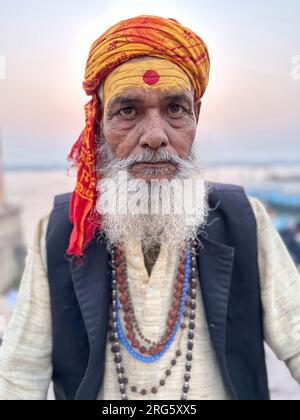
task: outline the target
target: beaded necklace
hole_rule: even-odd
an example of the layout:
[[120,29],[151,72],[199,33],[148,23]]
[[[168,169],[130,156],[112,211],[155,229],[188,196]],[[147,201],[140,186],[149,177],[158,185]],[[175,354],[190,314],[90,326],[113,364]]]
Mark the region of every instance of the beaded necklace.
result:
[[[151,391],[154,394],[158,392],[159,388],[165,385],[167,377],[171,375],[172,368],[177,364],[177,360],[182,354],[180,347],[183,331],[186,327],[186,322],[182,321],[189,318],[188,325],[189,325],[185,372],[181,398],[186,400],[189,389],[190,372],[192,367],[192,355],[195,324],[196,292],[196,287],[197,283],[196,274],[195,242],[187,241],[184,248],[184,252],[185,256],[179,267],[177,279],[178,292],[173,301],[179,304],[176,312],[176,305],[170,310],[167,324],[167,328],[162,340],[158,343],[152,342],[146,339],[140,330],[141,339],[152,346],[147,348],[145,344],[141,345],[133,332],[133,328],[132,319],[136,321],[134,312],[129,310],[133,307],[127,282],[127,277],[124,273],[124,257],[123,252],[119,249],[111,248],[112,276],[112,302],[110,314],[110,340],[112,343],[111,351],[115,354],[114,360],[122,399],[127,400],[126,386],[129,382],[125,374],[125,370],[122,362],[121,349],[121,344],[132,356],[141,361],[147,363],[152,363],[161,358],[167,351],[174,340],[181,327],[181,332],[177,350],[169,366],[165,371],[165,377],[160,380],[158,385],[151,387]],[[124,310],[127,333],[127,338],[121,326],[120,310]],[[138,390],[137,386],[132,385],[131,392],[139,392],[145,396],[149,391],[146,389]],[[149,353],[150,357],[144,356],[145,353]],[[135,350],[135,348],[139,349],[140,353]],[[189,312],[185,309],[189,306]],[[133,323],[136,327],[137,322]],[[131,341],[132,345],[128,342]]]

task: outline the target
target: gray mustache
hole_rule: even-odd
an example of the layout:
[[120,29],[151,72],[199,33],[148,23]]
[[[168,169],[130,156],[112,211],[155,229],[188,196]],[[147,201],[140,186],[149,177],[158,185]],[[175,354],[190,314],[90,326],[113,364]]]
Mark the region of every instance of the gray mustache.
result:
[[129,168],[138,163],[161,162],[166,162],[171,163],[175,165],[179,165],[186,161],[164,150],[160,151],[156,151],[146,150],[145,152],[134,157],[129,157],[121,160],[117,162],[118,169],[122,169]]
[[98,173],[107,176],[116,171],[127,171],[134,165],[138,163],[161,162],[167,162],[175,165],[178,176],[185,176],[187,172],[192,171],[201,166],[195,153],[191,151],[186,159],[182,159],[179,157],[164,149],[156,150],[147,149],[135,156],[129,156],[123,159],[118,159],[112,152],[108,144],[104,138],[101,138],[99,144],[97,151],[97,156],[98,154],[100,164],[97,169]]

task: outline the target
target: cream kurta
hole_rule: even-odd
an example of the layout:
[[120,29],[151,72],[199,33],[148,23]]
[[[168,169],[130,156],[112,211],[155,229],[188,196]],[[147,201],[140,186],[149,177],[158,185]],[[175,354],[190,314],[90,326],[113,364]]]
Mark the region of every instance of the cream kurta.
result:
[[[45,239],[48,217],[39,222],[33,244],[30,248],[20,290],[16,309],[8,327],[0,353],[0,399],[45,399],[52,374],[51,356],[52,352],[51,311],[47,273]],[[261,282],[265,337],[267,342],[281,360],[285,361],[295,379],[300,383],[300,275],[265,209],[264,205],[257,199],[249,197],[257,221],[259,269]],[[138,322],[144,334],[155,341],[161,336],[165,325],[178,264],[179,253],[166,253],[163,245],[150,277],[145,269],[141,243],[128,244],[126,251],[130,288]],[[187,399],[217,399],[221,400],[229,398],[224,386],[209,336],[199,287],[197,287],[196,327],[190,387]],[[151,364],[140,362],[128,355],[127,351],[122,347],[121,351],[129,384],[150,388],[158,383],[174,355],[179,338],[178,335],[167,353],[158,361]],[[185,330],[182,343],[182,354],[163,388],[155,395],[140,396],[131,392],[127,385],[128,399],[147,399],[151,398],[168,400],[181,398],[185,360],[187,330]],[[121,399],[109,342],[107,346],[105,372],[99,399]]]
[[[180,249],[168,252],[163,247],[149,277],[145,264],[140,241],[128,244],[126,249],[127,271],[130,290],[137,319],[143,333],[149,339],[156,341],[164,334],[172,295],[175,286],[180,254]],[[153,386],[157,386],[164,375],[165,370],[170,367],[170,363],[175,355],[181,335],[181,330],[177,334],[176,338],[166,353],[157,362],[146,364],[132,357],[122,345],[121,352],[126,375],[129,380],[126,390],[129,399],[177,400],[181,397],[185,371],[188,327],[183,333],[180,345],[182,356],[178,358],[176,366],[172,368],[171,376],[166,379],[166,386],[160,387],[157,394],[148,393],[146,397],[131,391],[130,386],[134,384],[140,389],[145,388],[150,391]],[[211,343],[199,286],[197,284],[197,300],[193,357],[189,392],[188,399],[204,400],[209,399],[225,400],[229,398],[224,387],[215,354]],[[106,361],[104,379],[99,399],[106,400],[121,399],[113,355],[110,349],[111,345],[108,340],[106,352]],[[125,324],[122,316],[123,331],[125,331]]]

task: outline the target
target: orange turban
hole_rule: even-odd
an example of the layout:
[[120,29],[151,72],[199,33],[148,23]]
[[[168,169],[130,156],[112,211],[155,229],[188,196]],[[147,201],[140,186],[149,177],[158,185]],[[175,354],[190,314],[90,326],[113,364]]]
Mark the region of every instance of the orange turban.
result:
[[151,16],[140,16],[117,23],[109,29],[92,44],[86,66],[85,77],[83,84],[86,94],[92,96],[91,100],[85,105],[85,127],[70,153],[68,159],[73,161],[77,166],[77,183],[71,199],[70,210],[70,221],[74,225],[71,235],[67,255],[83,256],[84,249],[93,237],[96,229],[100,227],[95,210],[95,205],[97,198],[96,183],[97,185],[95,147],[95,138],[96,123],[101,117],[101,105],[97,90],[107,75],[120,65],[134,58],[145,56],[163,58],[171,61],[178,65],[188,76],[195,90],[195,100],[202,97],[208,84],[210,62],[207,47],[201,38],[192,31],[182,25],[174,19]]

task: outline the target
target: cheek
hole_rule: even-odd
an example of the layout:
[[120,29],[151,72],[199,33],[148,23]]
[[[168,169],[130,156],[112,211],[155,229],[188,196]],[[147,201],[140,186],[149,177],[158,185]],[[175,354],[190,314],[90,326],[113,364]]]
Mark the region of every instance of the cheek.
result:
[[187,158],[193,146],[195,140],[196,132],[196,127],[191,124],[192,126],[180,130],[176,130],[172,133],[171,142],[172,147],[175,149],[178,154],[180,158],[185,159]]
[[118,158],[123,158],[127,156],[130,152],[130,150],[134,148],[136,144],[132,135],[131,137],[128,130],[123,130],[118,127],[118,125],[104,122],[103,127],[103,131],[104,137],[109,145],[113,154]]
[[[139,143],[139,136],[134,128],[132,130],[124,129],[114,121],[104,121],[103,126],[103,133],[106,140],[110,146],[112,152],[116,157],[121,159],[129,155]],[[178,123],[178,126],[167,124],[167,134],[169,139],[170,145],[182,159],[186,159],[193,145],[195,139],[197,124],[189,118],[189,121]]]

